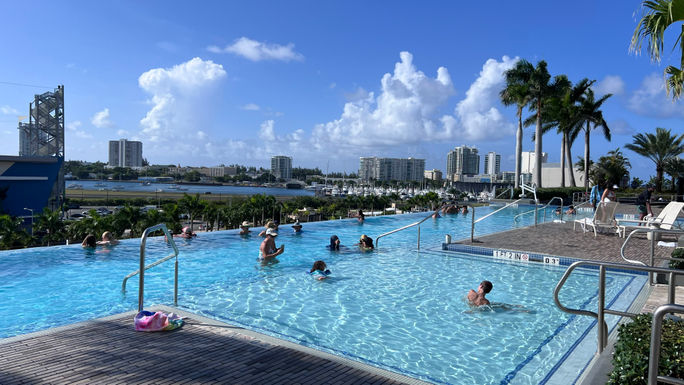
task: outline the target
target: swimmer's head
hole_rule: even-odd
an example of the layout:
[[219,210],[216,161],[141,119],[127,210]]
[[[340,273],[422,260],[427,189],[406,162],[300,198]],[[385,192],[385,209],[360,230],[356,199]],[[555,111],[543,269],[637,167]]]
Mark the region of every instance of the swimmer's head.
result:
[[482,281],[480,285],[482,288],[484,293],[486,294],[488,293],[492,290],[493,286],[491,282],[486,280],[484,281]]

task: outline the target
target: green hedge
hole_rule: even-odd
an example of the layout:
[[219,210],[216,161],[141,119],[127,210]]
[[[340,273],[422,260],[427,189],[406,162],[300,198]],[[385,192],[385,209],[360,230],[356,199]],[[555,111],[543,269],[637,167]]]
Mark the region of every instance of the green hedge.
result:
[[[615,351],[613,357],[613,370],[610,375],[607,385],[646,384],[648,375],[648,361],[650,349],[652,314],[641,314],[633,318],[632,322],[620,326],[618,330],[618,339],[615,345]],[[661,351],[659,365],[659,375],[665,375],[677,378],[684,379],[684,322],[665,319],[663,323],[661,343]]]
[[677,248],[672,252],[671,257],[674,258],[681,259],[679,260],[670,260],[669,265],[670,268],[679,269],[683,269],[684,271],[684,248]]

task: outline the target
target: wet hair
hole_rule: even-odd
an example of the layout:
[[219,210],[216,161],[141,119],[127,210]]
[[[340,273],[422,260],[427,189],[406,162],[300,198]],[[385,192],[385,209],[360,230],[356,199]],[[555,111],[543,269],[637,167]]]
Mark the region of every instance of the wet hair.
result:
[[94,234],[88,234],[82,243],[83,246],[88,247],[96,247],[97,243],[97,240]]
[[485,294],[489,293],[492,289],[493,288],[493,284],[489,281],[487,280],[483,280],[485,281],[482,281],[480,285],[481,285]]
[[109,231],[105,231],[102,235],[102,239],[107,241],[111,241],[113,238],[113,236],[111,232]]
[[364,235],[360,241],[360,242],[364,247],[372,249],[374,248],[373,242],[372,238],[369,237]]
[[332,235],[330,238],[330,249],[337,250],[339,250],[339,245],[335,242],[339,241],[339,239],[337,235]]
[[312,268],[311,267],[310,273],[312,273],[315,271],[325,271],[327,266],[326,266],[325,262],[321,260],[316,260],[318,261],[315,261]]

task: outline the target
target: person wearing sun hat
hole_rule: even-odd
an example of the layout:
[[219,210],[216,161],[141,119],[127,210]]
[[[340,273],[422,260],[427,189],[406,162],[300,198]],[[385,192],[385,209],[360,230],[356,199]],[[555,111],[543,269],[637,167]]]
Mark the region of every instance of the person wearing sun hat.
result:
[[296,220],[292,227],[295,233],[300,233],[302,228],[302,226],[298,220]]
[[262,230],[259,234],[260,237],[265,237],[266,235],[266,231],[269,229],[273,229],[276,231],[278,230],[278,226],[277,223],[271,220],[268,220],[264,226],[264,230]]
[[277,249],[275,243],[275,238],[278,234],[276,230],[269,227],[265,232],[265,238],[262,242],[260,248],[258,260],[264,262],[266,262],[273,259],[284,252],[284,245],[282,245]]
[[249,227],[251,226],[251,223],[247,221],[243,221],[240,227],[241,230],[239,234],[242,235],[246,235],[250,233]]
[[615,184],[606,183],[606,188],[603,193],[601,198],[601,202],[617,202],[616,193],[617,188],[618,190],[618,186]]

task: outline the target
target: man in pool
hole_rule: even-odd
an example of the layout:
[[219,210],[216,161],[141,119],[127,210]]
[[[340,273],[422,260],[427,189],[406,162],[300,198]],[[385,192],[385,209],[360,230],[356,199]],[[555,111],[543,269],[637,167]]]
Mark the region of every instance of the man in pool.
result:
[[467,294],[467,298],[469,302],[472,306],[477,306],[488,305],[490,304],[489,300],[485,298],[485,295],[491,291],[493,287],[492,282],[485,280],[480,283],[477,292],[471,289]]
[[277,249],[275,243],[275,238],[278,234],[274,229],[268,228],[265,233],[265,238],[262,242],[260,248],[259,256],[258,260],[265,262],[271,260],[284,252],[284,245],[282,245]]

